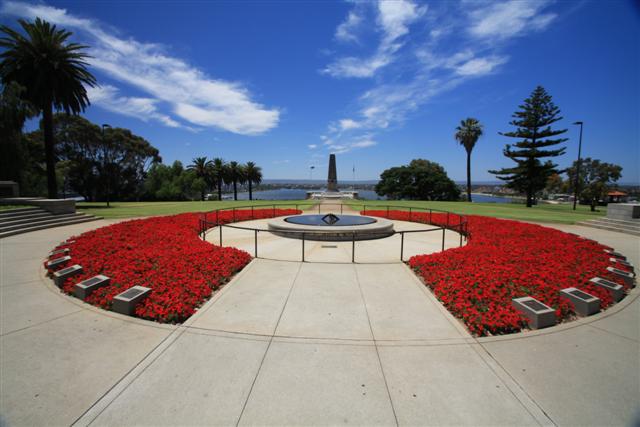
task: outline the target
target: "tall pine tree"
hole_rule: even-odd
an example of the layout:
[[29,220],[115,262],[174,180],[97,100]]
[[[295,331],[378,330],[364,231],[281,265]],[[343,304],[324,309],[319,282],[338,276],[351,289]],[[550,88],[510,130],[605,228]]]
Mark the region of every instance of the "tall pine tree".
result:
[[499,134],[508,137],[522,139],[512,145],[508,144],[502,153],[516,163],[515,167],[488,171],[507,183],[507,186],[526,194],[528,208],[534,204],[535,194],[544,189],[548,178],[555,173],[561,173],[556,169],[558,165],[549,160],[543,163],[540,159],[560,156],[564,153],[566,148],[546,149],[567,141],[567,138],[553,138],[566,132],[568,129],[552,130],[550,125],[562,119],[559,108],[552,103],[552,98],[543,87],[538,86],[513,115],[513,119],[509,124],[516,127],[516,131],[501,133]]

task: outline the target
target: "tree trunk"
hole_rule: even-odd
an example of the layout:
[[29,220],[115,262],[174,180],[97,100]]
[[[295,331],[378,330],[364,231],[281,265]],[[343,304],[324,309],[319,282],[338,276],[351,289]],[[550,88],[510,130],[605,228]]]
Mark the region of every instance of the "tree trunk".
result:
[[472,202],[471,189],[471,151],[467,151],[467,200],[468,202]]
[[57,198],[57,184],[55,168],[55,144],[53,132],[52,102],[48,102],[43,109],[43,116],[44,138],[46,165],[47,178],[48,198],[55,199]]
[[596,199],[592,199],[590,209],[591,207],[591,212],[595,212],[596,210],[596,206],[597,202]]
[[218,187],[218,200],[221,201],[222,199],[222,180],[223,179],[219,178],[217,183]]
[[249,189],[249,199],[252,200],[252,181],[250,180],[248,181]]
[[529,208],[533,206],[533,193],[531,189],[529,188],[526,193],[526,200],[527,198],[526,207],[528,207]]
[[237,180],[234,179],[233,182],[234,198],[234,200],[238,201],[237,200]]
[[205,192],[203,189],[201,192],[201,201],[205,201]]

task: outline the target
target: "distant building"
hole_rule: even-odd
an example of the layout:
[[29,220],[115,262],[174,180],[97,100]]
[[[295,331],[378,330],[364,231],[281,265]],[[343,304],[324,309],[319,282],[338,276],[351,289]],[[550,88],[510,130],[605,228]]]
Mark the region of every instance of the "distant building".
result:
[[628,194],[624,192],[618,190],[614,190],[607,193],[607,202],[610,203],[617,203],[626,202],[628,198]]

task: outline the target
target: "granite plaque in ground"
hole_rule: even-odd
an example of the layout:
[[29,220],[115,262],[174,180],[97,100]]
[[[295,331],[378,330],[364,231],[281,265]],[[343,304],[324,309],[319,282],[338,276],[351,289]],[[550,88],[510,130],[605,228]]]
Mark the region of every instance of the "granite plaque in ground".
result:
[[53,274],[53,279],[56,286],[61,287],[65,279],[76,275],[82,273],[83,269],[81,265],[75,264],[75,265],[62,269],[58,271]]
[[152,289],[141,286],[134,286],[114,297],[112,307],[113,311],[126,315],[133,316],[135,311],[136,306],[144,300],[148,296]]
[[620,301],[624,295],[624,287],[614,282],[607,280],[603,278],[596,277],[589,280],[591,283],[604,289],[608,291],[612,299],[616,302]]
[[74,295],[78,298],[83,300],[96,290],[102,287],[107,286],[110,282],[110,278],[106,276],[102,275],[95,276],[75,284],[74,289]]
[[526,297],[516,298],[512,300],[513,307],[525,315],[529,321],[529,326],[534,329],[539,329],[555,325],[556,321],[555,310],[539,301],[531,297]]
[[600,308],[600,299],[594,296],[573,287],[560,290],[560,296],[570,301],[573,305],[577,314],[581,316],[588,316],[599,312]]

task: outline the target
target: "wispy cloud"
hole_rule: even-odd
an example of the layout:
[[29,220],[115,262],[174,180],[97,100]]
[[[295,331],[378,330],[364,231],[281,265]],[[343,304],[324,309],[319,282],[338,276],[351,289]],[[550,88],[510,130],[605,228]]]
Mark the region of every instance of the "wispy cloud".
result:
[[469,28],[470,34],[475,37],[482,38],[505,39],[524,34],[529,31],[535,31],[544,29],[558,16],[554,13],[540,13],[550,2],[547,0],[512,0],[507,2],[482,4],[477,8],[471,10],[470,17],[473,24]]
[[[379,0],[376,5],[376,26],[381,35],[380,40],[375,52],[371,56],[363,58],[354,56],[340,57],[325,67],[322,72],[338,78],[365,78],[374,76],[378,70],[392,63],[394,59],[394,55],[404,44],[400,39],[409,32],[409,26],[425,14],[427,7],[418,5],[410,0]],[[342,40],[358,40],[353,33],[353,28],[361,23],[362,18],[355,8],[349,14],[346,20],[336,29],[336,37]],[[369,3],[356,3],[356,8]]]
[[[362,27],[375,25],[382,34],[374,55],[360,59],[353,57],[340,57],[324,69],[326,73],[335,77],[376,77],[373,86],[358,97],[349,116],[329,123],[326,134],[321,137],[327,149],[340,151],[373,146],[363,141],[373,141],[379,133],[402,124],[411,114],[440,94],[453,89],[470,80],[499,72],[510,59],[502,50],[507,40],[545,29],[556,17],[556,13],[546,12],[551,0],[513,0],[487,3],[463,0],[459,3],[442,3],[426,15],[426,6],[420,7],[409,1],[378,1],[375,21],[358,23]],[[419,21],[424,25],[411,25]]]
[[313,150],[317,148],[319,146],[316,144],[309,144],[307,147],[311,150]]
[[119,95],[120,89],[108,84],[100,91],[91,91],[92,100],[95,104],[108,110],[147,120],[154,120],[171,127],[190,127],[182,123],[220,129],[243,135],[258,135],[278,126],[280,114],[278,109],[268,108],[253,100],[251,94],[242,84],[213,78],[180,58],[169,55],[163,46],[118,37],[106,30],[100,22],[71,15],[66,10],[45,5],[8,1],[2,4],[0,13],[30,19],[38,17],[73,30],[79,30],[91,46],[91,66],[101,71],[113,80],[130,86],[145,93],[148,97],[128,97]]
[[347,17],[336,29],[335,36],[337,40],[344,42],[359,42],[356,32],[358,28],[363,20],[363,18],[357,9],[355,9],[350,11]]

